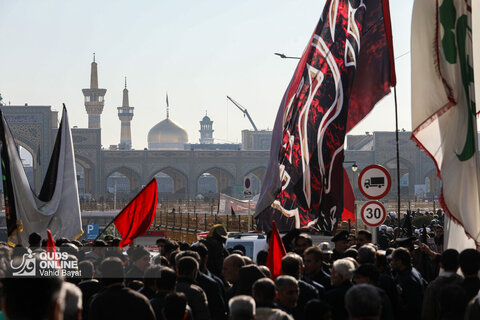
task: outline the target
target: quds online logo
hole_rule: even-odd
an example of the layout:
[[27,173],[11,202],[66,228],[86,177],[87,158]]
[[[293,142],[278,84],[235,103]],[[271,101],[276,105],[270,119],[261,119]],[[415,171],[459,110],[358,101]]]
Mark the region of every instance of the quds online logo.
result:
[[36,264],[35,262],[36,260],[30,248],[28,248],[26,253],[23,256],[20,265],[16,266],[14,265],[17,260],[11,260],[10,265],[13,271],[13,276],[35,276],[36,274]]

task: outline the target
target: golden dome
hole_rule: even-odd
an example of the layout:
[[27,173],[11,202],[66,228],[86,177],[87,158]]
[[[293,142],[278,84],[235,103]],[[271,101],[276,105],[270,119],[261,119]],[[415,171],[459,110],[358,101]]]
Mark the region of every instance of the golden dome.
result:
[[179,125],[173,121],[169,118],[167,118],[152,127],[148,134],[148,149],[153,150],[184,150],[184,146],[188,141],[188,135],[186,131]]

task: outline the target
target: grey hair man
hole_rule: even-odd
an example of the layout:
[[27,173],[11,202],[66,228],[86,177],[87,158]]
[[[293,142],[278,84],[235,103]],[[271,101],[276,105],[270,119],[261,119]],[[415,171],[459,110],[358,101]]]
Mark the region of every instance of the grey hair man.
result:
[[64,320],[82,320],[82,310],[83,306],[82,301],[82,291],[75,285],[69,282],[63,282],[62,287],[64,298],[64,309],[63,316]]
[[373,286],[368,284],[362,284],[351,287],[347,292],[345,297],[345,301],[347,312],[348,310],[349,319],[353,320],[360,319],[364,319],[375,320],[380,319],[381,309],[381,298],[379,294],[377,289]]
[[232,320],[255,320],[255,313],[256,307],[255,300],[251,296],[243,295],[233,297],[228,304],[229,306],[230,314],[229,318]]
[[357,259],[360,265],[367,263],[375,264],[376,258],[376,248],[371,244],[367,244],[362,246],[358,249],[358,254]]
[[280,309],[286,312],[294,317],[296,316],[296,310],[299,294],[299,287],[297,279],[291,276],[284,275],[276,278],[275,285],[277,292],[277,297],[276,306]]
[[352,261],[347,258],[343,258],[335,261],[332,266],[331,283],[333,288],[326,293],[325,297],[325,301],[332,306],[333,314],[333,319],[344,319],[348,317],[347,312],[345,308],[345,302],[344,298],[346,293],[352,285],[352,281],[353,273],[355,267]]

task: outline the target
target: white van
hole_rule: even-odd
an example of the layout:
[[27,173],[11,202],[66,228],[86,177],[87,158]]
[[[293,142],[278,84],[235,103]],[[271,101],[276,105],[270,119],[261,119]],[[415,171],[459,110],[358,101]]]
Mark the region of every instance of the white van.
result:
[[241,233],[239,234],[229,234],[225,246],[228,250],[238,245],[242,245],[246,250],[246,256],[250,257],[256,264],[257,253],[262,250],[267,249],[266,235],[261,233]]

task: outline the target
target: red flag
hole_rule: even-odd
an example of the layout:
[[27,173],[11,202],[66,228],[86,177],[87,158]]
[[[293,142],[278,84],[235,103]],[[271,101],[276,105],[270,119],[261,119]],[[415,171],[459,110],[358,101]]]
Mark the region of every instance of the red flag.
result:
[[267,266],[270,270],[272,280],[275,280],[281,273],[281,259],[286,255],[286,251],[283,243],[278,229],[276,225],[275,221],[272,221],[272,230],[269,243],[269,249],[267,259]]
[[270,230],[271,221],[275,220],[281,231],[308,226],[314,220],[322,231],[334,232],[343,211],[343,180],[341,176],[343,172],[344,146],[345,135],[363,118],[370,112],[378,101],[390,92],[390,86],[395,85],[395,72],[393,66],[388,0],[357,1],[353,0],[327,0],[322,16],[301,58],[281,103],[273,129],[270,159],[255,214],[259,230]]
[[121,247],[128,245],[133,240],[147,231],[152,223],[156,211],[158,194],[157,189],[157,183],[154,177],[141,192],[137,194],[133,200],[115,217],[114,222],[115,226],[122,236],[122,240],[119,245]]
[[352,223],[355,219],[355,196],[347,173],[344,168],[344,170],[343,197],[344,202],[343,209],[342,217],[342,221],[348,221],[348,219],[351,219]]
[[48,258],[53,260],[56,261],[58,266],[60,267],[60,263],[57,258],[57,253],[54,240],[51,232],[48,228],[47,231],[47,238],[48,236],[46,250],[47,256]]

